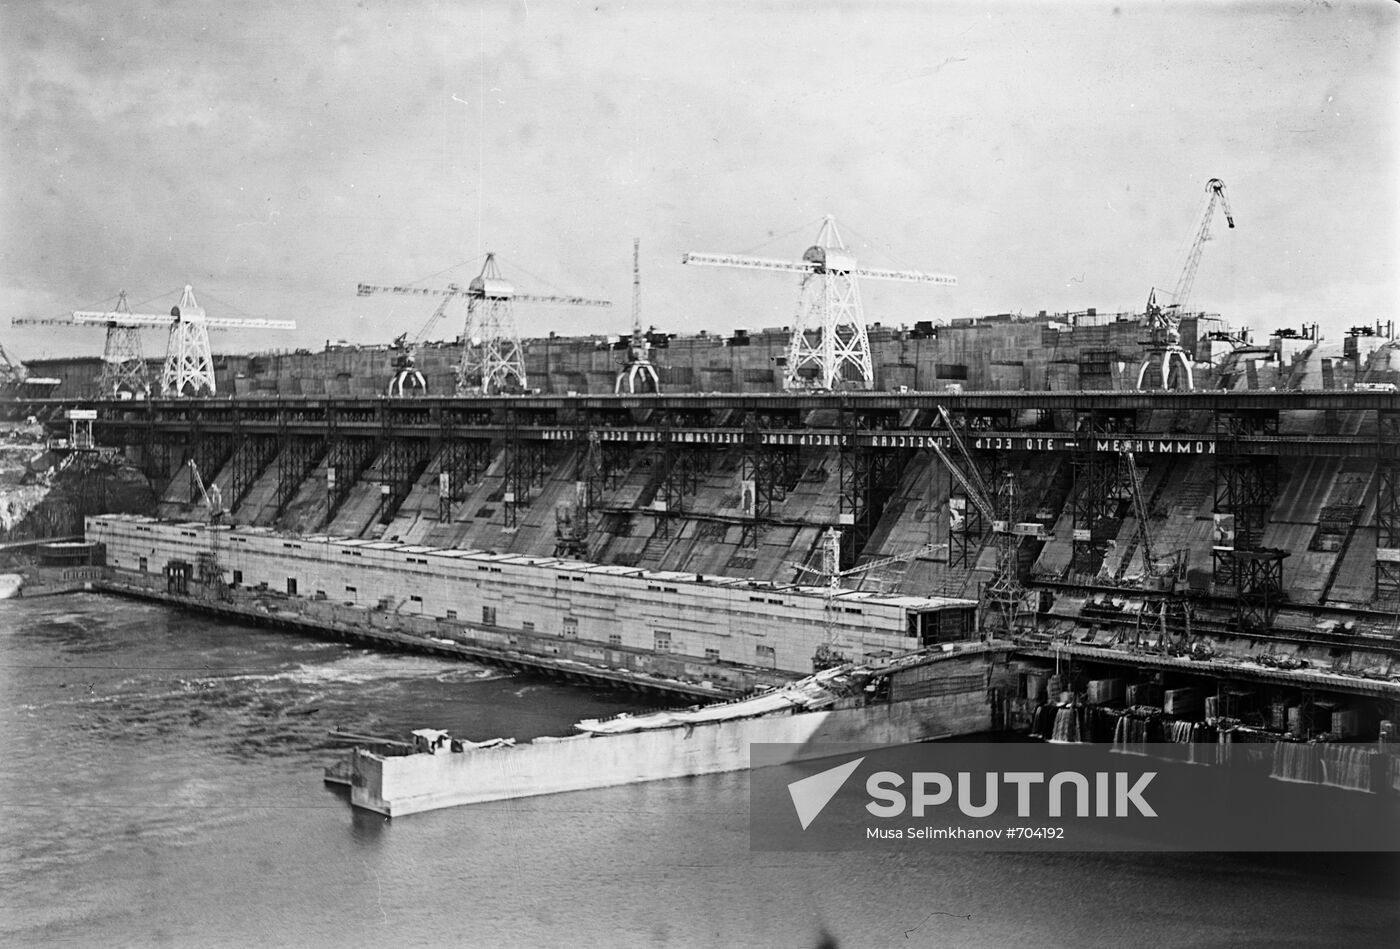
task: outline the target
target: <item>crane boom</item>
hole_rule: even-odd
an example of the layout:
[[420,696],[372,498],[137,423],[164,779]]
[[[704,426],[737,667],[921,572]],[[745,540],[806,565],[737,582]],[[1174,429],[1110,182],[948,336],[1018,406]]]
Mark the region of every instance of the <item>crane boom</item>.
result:
[[510,292],[500,294],[494,293],[483,293],[479,289],[467,288],[451,285],[445,288],[433,288],[398,285],[372,285],[361,283],[357,285],[357,296],[363,297],[378,293],[390,293],[402,295],[433,296],[443,295],[449,298],[461,294],[499,296],[516,301],[545,304],[612,307],[611,301],[574,296],[527,294]]
[[805,274],[814,274],[833,271],[861,277],[908,282],[922,282],[956,286],[957,279],[949,275],[865,267],[846,267],[835,264],[835,254],[831,261],[824,266],[822,262],[808,260],[796,261],[747,256],[692,252],[683,254],[682,263],[688,264],[790,272]]
[[1154,575],[1157,570],[1157,563],[1153,548],[1148,521],[1148,513],[1143,496],[1141,476],[1132,451],[1125,451],[1121,453],[1127,465],[1139,543],[1142,549],[1145,569],[1148,576]]
[[995,520],[994,510],[989,500],[979,487],[972,481],[935,441],[930,444],[940,459],[963,488],[969,498],[979,510],[988,522]]
[[965,474],[973,483],[977,493],[985,500],[994,493],[982,478],[979,471],[953,421],[945,406],[939,404],[938,411],[962,462],[966,466]]
[[840,591],[840,581],[845,577],[868,572],[912,560],[932,551],[948,547],[947,543],[928,543],[912,551],[875,560],[844,570],[835,570],[839,555],[840,531],[835,528],[829,528],[822,538],[822,566],[818,568],[792,562],[788,564],[801,572],[816,574],[824,578],[828,597]]
[[1177,315],[1184,315],[1194,284],[1205,242],[1210,239],[1210,228],[1218,205],[1222,209],[1230,229],[1235,227],[1233,217],[1225,191],[1225,184],[1221,179],[1213,178],[1206,183],[1207,199],[1205,211],[1188,252],[1184,266],[1173,293],[1173,299]]
[[526,302],[553,305],[588,306],[607,308],[612,306],[612,301],[573,296],[524,294],[514,294],[513,300]]
[[209,514],[211,523],[217,520],[223,513],[221,494],[217,485],[211,485],[212,490],[207,490],[196,461],[192,457],[187,462],[194,483]]
[[866,572],[874,570],[915,559],[923,555],[949,546],[945,543],[928,543],[908,553],[881,558],[841,572],[837,576],[845,576],[861,572]]
[[291,330],[296,328],[296,321],[253,318],[203,318],[196,315],[192,316],[138,314],[120,311],[74,311],[71,323],[77,325],[98,325],[117,324],[127,326],[168,327],[174,319],[198,319],[207,329],[268,329]]
[[456,392],[500,392],[509,389],[523,389],[527,386],[522,347],[512,311],[515,302],[555,305],[610,307],[612,302],[578,296],[517,293],[513,284],[501,275],[494,252],[488,252],[480,274],[463,287],[454,284],[441,288],[401,285],[377,285],[358,283],[356,293],[361,297],[381,293],[415,296],[440,296],[444,298],[439,310],[410,344],[405,335],[395,341],[395,348],[404,350],[399,372],[391,383],[390,394],[401,393],[406,371],[416,386],[424,386],[421,375],[412,367],[413,345],[422,340],[440,316],[440,312],[451,299],[464,295],[469,302],[462,339],[466,341],[457,370]]

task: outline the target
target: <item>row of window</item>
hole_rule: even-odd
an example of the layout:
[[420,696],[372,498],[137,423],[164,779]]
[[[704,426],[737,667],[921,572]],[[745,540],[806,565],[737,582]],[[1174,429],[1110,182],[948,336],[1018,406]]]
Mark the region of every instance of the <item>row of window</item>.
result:
[[748,601],[758,603],[764,603],[781,606],[788,606],[782,599],[772,598],[767,598],[760,596],[750,596]]
[[[654,630],[654,650],[659,653],[669,653],[677,650],[677,645],[670,631]],[[775,647],[761,643],[755,645],[755,654],[758,661],[770,663],[775,661]],[[574,617],[564,617],[563,622],[563,636],[567,638],[578,638],[578,620]],[[482,606],[482,624],[490,626],[497,625],[497,608],[490,606]],[[720,650],[715,647],[706,647],[703,652],[707,661],[720,662]],[[286,585],[288,595],[297,595],[298,587],[296,578],[287,578]],[[608,638],[609,645],[622,647],[622,636],[618,633],[609,633]],[[241,584],[243,580],[243,571],[235,569],[231,572],[233,584]],[[533,632],[536,628],[534,621],[522,621],[522,630]],[[445,619],[458,620],[457,610],[445,610]],[[357,595],[357,586],[345,585],[345,593]],[[420,595],[410,595],[410,602],[423,603]],[[143,572],[147,569],[146,558],[140,558],[140,567]]]

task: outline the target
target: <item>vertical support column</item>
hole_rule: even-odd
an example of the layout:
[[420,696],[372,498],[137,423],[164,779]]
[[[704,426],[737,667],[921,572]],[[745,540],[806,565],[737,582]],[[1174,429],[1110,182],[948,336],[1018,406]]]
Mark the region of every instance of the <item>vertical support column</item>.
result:
[[1116,530],[1113,515],[1118,505],[1115,491],[1119,476],[1119,459],[1117,453],[1099,452],[1096,442],[1112,434],[1110,421],[1100,413],[1091,410],[1080,414],[1076,424],[1077,439],[1073,459],[1072,539],[1073,543],[1072,570],[1078,574],[1096,575],[1102,564],[1110,535]]
[[771,485],[766,478],[766,467],[763,463],[764,446],[761,432],[753,415],[749,413],[744,420],[741,466],[741,476],[745,520],[742,526],[740,548],[756,549],[762,528],[762,521],[771,516],[772,498]]
[[300,486],[311,473],[317,462],[325,453],[325,439],[290,435],[286,432],[285,419],[281,419],[279,440],[282,447],[277,459],[277,483],[274,495],[275,519],[281,517],[296,494]]
[[680,511],[682,504],[681,490],[675,479],[676,469],[680,462],[680,454],[674,441],[671,415],[665,412],[661,420],[657,448],[662,474],[656,497],[651,505],[657,513],[654,524],[653,537],[659,539],[670,539],[672,534],[672,514]]
[[840,456],[841,518],[842,529],[839,568],[844,570],[854,566],[872,537],[891,495],[897,488],[908,454],[892,449],[879,450],[861,446],[859,435],[865,428],[865,421],[843,405],[841,411],[841,452]]
[[683,514],[685,498],[698,492],[700,471],[708,469],[708,457],[693,446],[680,443],[668,426],[661,434],[663,449],[662,455],[663,475],[658,493],[664,505],[665,515],[658,521],[656,537],[669,538],[673,527],[672,521],[675,515]]
[[946,473],[949,483],[949,520],[948,524],[949,568],[972,569],[975,565],[975,558],[983,536],[988,527],[981,510],[967,495],[966,491],[956,477],[950,471]]
[[600,497],[600,483],[602,476],[600,442],[599,434],[585,425],[574,432],[572,440],[575,447],[574,479],[575,483],[574,503],[570,506],[562,505],[556,509],[556,539],[555,556],[586,559],[593,525],[593,510]]
[[1283,561],[1289,553],[1281,550],[1236,550],[1235,555],[1237,586],[1235,621],[1240,631],[1265,630],[1271,627],[1284,597]]
[[[206,485],[212,485],[221,469],[233,453],[233,440],[227,432],[207,431],[202,426],[201,412],[197,404],[192,404],[189,410],[190,428],[190,440],[187,458],[194,460]],[[190,471],[190,497],[197,499],[197,490],[194,472]]]
[[143,472],[149,481],[161,483],[152,485],[158,494],[162,493],[170,475],[171,443],[162,430],[158,432],[155,423],[155,407],[148,401],[144,406],[145,420],[143,443]]
[[[949,515],[948,522],[949,568],[972,569],[985,532],[989,527],[981,509],[969,496],[967,490],[948,466],[946,472],[949,485]],[[938,443],[949,451],[953,450],[953,440],[958,434],[950,429],[948,438]],[[962,422],[966,417],[960,413],[955,416],[950,412],[946,417],[950,426],[955,420]],[[940,458],[947,457],[946,451]]]
[[1071,508],[1074,549],[1070,568],[1079,574],[1097,575],[1102,565],[1111,541],[1121,525],[1119,510],[1123,501],[1125,476],[1121,454],[1100,443],[1134,432],[1135,424],[1131,418],[1090,410],[1080,414],[1075,424],[1078,438],[1071,464],[1074,480]]
[[1375,572],[1375,600],[1389,607],[1400,607],[1400,412],[1392,410],[1377,410],[1377,437],[1376,472],[1377,494],[1376,520],[1377,528]]
[[257,479],[262,475],[277,453],[278,437],[261,434],[249,434],[243,436],[234,452],[232,460],[232,475],[227,507],[230,512],[236,511]]
[[1022,516],[1019,494],[1013,474],[1007,473],[994,481],[996,493],[994,502],[996,518],[993,525],[997,547],[996,567],[992,577],[984,586],[981,597],[984,611],[984,630],[988,635],[1015,636],[1019,630],[1026,592],[1022,582],[1022,574],[1019,556],[1019,537],[1011,531],[1012,526],[1020,521]]
[[504,454],[502,500],[503,522],[507,530],[518,527],[518,508],[528,503],[528,499],[522,496],[528,493],[528,479],[524,472],[525,467],[516,411],[508,406],[505,411],[507,421],[504,440]]
[[547,455],[544,443],[536,439],[526,439],[521,437],[518,417],[514,409],[506,408],[507,424],[505,438],[504,484],[502,498],[505,528],[518,528],[519,510],[530,505],[532,488],[543,486]]
[[444,405],[439,420],[440,432],[439,436],[440,458],[438,481],[438,519],[440,523],[450,522],[452,515],[452,504],[460,498],[457,493],[459,489],[458,480],[461,467],[462,444],[457,436],[452,410],[449,405]]
[[1216,419],[1215,512],[1217,516],[1216,540],[1213,549],[1213,582],[1240,587],[1247,573],[1243,558],[1236,553],[1260,550],[1269,510],[1278,493],[1278,469],[1276,457],[1244,454],[1240,449],[1242,436],[1278,436],[1278,416],[1276,411],[1242,411],[1237,413],[1218,413]]
[[381,491],[383,498],[379,514],[380,523],[387,526],[392,521],[430,460],[430,443],[427,439],[408,436],[407,431],[430,421],[431,412],[416,405],[386,402],[380,405],[381,417],[380,450],[382,454]]
[[453,408],[445,406],[440,423],[441,463],[439,479],[439,521],[444,522],[451,521],[453,505],[466,500],[469,485],[477,482],[490,465],[493,455],[493,443],[488,439],[464,437],[460,425],[470,421],[454,415]]
[[337,425],[336,410],[327,406],[328,433],[327,508],[324,523],[329,525],[343,502],[374,455],[377,439],[373,437],[351,436],[340,430]]

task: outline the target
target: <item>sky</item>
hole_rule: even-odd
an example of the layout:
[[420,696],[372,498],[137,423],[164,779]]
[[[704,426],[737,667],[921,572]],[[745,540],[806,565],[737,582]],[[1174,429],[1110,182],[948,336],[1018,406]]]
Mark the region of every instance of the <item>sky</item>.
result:
[[[812,2],[414,2],[43,2],[0,0],[0,316],[60,317],[75,309],[108,306],[123,288],[139,312],[166,312],[189,282],[210,316],[296,319],[293,333],[220,333],[215,350],[319,348],[330,338],[377,344],[420,329],[436,304],[425,297],[355,296],[356,284],[467,282],[490,250],[519,291],[610,299],[612,308],[516,306],[522,335],[624,334],[631,329],[633,237],[641,239],[641,319],[675,334],[791,325],[799,296],[796,275],[681,265],[687,250],[799,258],[830,213],[861,264],[955,274],[958,286],[863,281],[866,321],[897,325],[1002,312],[1141,310],[1150,288],[1173,288],[1202,215],[1208,178],[1224,179],[1237,228],[1216,219],[1190,302],[1258,332],[1318,321],[1325,336],[1396,315],[1400,14],[1389,0],[1362,2]],[[100,353],[101,330],[17,329],[0,317],[0,344],[23,358]],[[434,338],[458,335],[466,307],[454,303]],[[164,351],[159,332],[147,333],[147,353]]]

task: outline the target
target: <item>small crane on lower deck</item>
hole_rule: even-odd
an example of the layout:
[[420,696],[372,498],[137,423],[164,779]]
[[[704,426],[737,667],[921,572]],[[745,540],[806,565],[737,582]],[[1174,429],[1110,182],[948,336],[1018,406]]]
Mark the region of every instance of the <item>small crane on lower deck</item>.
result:
[[878,559],[844,570],[838,570],[840,553],[841,533],[838,528],[828,528],[823,535],[821,545],[821,567],[812,567],[796,563],[788,564],[799,571],[816,574],[821,577],[825,595],[824,612],[824,636],[813,657],[813,672],[848,662],[848,658],[835,649],[833,600],[844,591],[841,582],[843,578],[866,573],[913,560],[933,551],[947,547],[947,543],[934,543],[926,544],[910,552]]
[[217,484],[210,484],[207,489],[195,459],[191,458],[186,462],[191,474],[192,482],[198,493],[203,504],[207,511],[210,524],[218,523],[226,512],[223,507],[221,493]]

